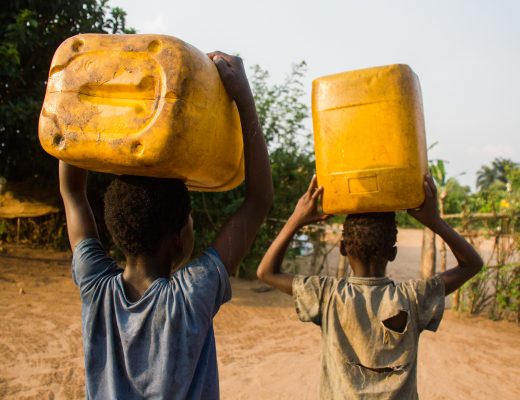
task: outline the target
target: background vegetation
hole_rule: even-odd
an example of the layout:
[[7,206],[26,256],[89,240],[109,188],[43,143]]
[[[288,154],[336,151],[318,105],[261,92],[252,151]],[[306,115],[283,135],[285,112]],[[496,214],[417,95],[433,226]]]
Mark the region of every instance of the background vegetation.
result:
[[[49,2],[30,0],[11,0],[3,3],[0,13],[0,176],[11,182],[30,181],[37,191],[39,185],[57,188],[57,162],[42,150],[37,137],[38,118],[44,96],[48,70],[54,51],[63,40],[78,33],[133,33],[133,29],[126,27],[125,12],[119,8],[111,8],[106,0],[56,0]],[[520,246],[518,239],[518,216],[520,212],[520,167],[512,160],[498,158],[478,171],[477,191],[473,194],[469,187],[460,184],[456,177],[448,174],[449,162],[442,160],[431,160],[430,167],[439,189],[443,214],[458,214],[449,222],[470,235],[473,230],[495,238],[497,232],[509,235],[511,257],[502,258],[499,267],[488,265],[487,269],[468,285],[462,295],[461,307],[477,312],[482,302],[475,293],[483,293],[485,288],[496,287],[493,295],[494,315],[499,315],[506,308],[518,312],[518,266],[514,260]],[[251,68],[249,76],[257,105],[260,121],[269,146],[275,190],[275,205],[260,232],[250,254],[241,266],[241,276],[252,276],[259,259],[305,189],[315,168],[310,133],[304,126],[310,112],[303,100],[303,80],[306,66],[304,61],[294,65],[283,82],[272,84],[267,71],[256,65]],[[197,241],[196,246],[199,250],[211,242],[217,229],[242,201],[244,190],[243,186],[232,191],[217,194],[193,193],[192,197]],[[32,244],[62,246],[67,242],[63,215],[58,215],[21,221],[21,239]],[[110,243],[102,218],[102,195],[111,176],[101,174],[90,174],[89,194],[105,243]],[[0,224],[0,240],[6,242],[15,240],[18,228],[13,220],[2,220]],[[421,227],[405,213],[398,213],[399,226]],[[474,219],[473,214],[491,213],[498,218]]]

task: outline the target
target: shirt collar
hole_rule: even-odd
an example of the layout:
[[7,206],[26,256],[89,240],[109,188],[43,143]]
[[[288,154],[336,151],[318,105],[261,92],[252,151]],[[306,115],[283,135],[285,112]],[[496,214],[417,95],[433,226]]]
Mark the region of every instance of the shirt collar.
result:
[[387,277],[357,277],[351,276],[349,277],[348,278],[348,282],[352,284],[362,285],[379,286],[383,286],[393,282]]

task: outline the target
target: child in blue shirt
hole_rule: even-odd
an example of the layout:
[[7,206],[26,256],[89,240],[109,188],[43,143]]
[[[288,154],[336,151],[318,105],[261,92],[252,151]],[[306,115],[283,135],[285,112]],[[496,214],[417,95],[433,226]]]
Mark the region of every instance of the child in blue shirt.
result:
[[246,194],[243,203],[224,225],[211,246],[199,257],[188,263],[193,249],[194,235],[189,194],[183,182],[178,180],[128,176],[116,177],[105,193],[105,221],[113,239],[126,256],[126,266],[124,271],[108,256],[100,243],[96,224],[86,194],[87,171],[59,161],[60,189],[64,201],[70,245],[73,250],[73,280],[79,286],[82,303],[83,335],[86,377],[86,397],[90,399],[219,399],[219,391],[215,341],[212,321],[220,306],[231,298],[229,278],[248,251],[260,226],[272,204],[273,192],[269,160],[265,141],[259,124],[254,102],[241,59],[219,52],[207,55],[214,61],[226,89],[237,105],[243,130]]

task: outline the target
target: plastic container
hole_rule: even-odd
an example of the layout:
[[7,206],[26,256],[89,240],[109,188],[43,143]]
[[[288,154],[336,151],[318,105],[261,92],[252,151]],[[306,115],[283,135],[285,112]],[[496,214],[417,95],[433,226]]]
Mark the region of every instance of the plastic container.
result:
[[421,94],[418,78],[408,65],[391,65],[342,73],[319,78],[313,81],[312,103],[317,176],[319,185],[324,186],[323,209],[325,213],[344,214],[389,211],[419,207],[424,200],[423,178],[427,170],[426,144]]
[[237,186],[244,178],[243,147],[240,120],[236,106],[227,94],[214,64],[206,55],[192,46],[174,37],[159,35],[121,35],[83,34],[67,39],[57,50],[52,61],[46,93],[39,124],[39,138],[42,146],[48,153],[71,164],[88,169],[104,172],[183,179],[191,190],[210,191],[224,191]]

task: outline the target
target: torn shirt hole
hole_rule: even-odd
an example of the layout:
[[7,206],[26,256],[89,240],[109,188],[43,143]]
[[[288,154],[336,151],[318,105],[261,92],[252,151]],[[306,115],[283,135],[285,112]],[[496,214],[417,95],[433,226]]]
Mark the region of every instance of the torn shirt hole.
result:
[[348,363],[351,365],[366,369],[374,372],[381,373],[385,373],[403,371],[407,366],[407,364],[403,365],[389,367],[377,368],[373,368],[365,366],[359,363]]
[[405,330],[407,325],[408,317],[408,312],[404,310],[400,310],[398,314],[383,321],[382,322],[385,327],[393,331],[400,333],[404,333]]

